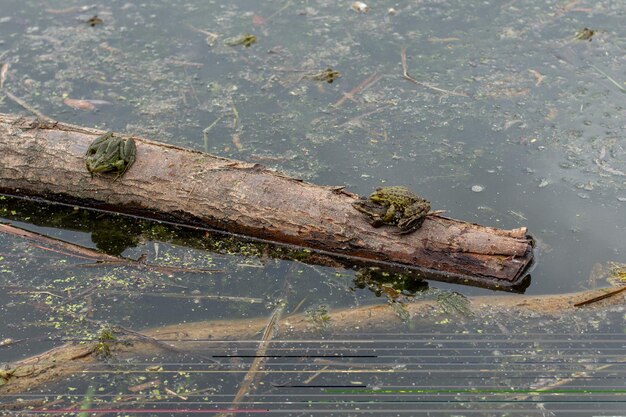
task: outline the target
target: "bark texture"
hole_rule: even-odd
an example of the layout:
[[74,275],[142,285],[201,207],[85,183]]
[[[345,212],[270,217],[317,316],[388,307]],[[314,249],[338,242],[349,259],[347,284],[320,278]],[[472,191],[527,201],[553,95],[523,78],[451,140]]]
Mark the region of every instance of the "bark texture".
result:
[[400,236],[394,234],[392,227],[372,228],[350,204],[358,197],[339,187],[322,187],[295,179],[260,165],[222,158],[136,137],[137,160],[123,176],[113,183],[111,176],[91,176],[85,167],[85,153],[88,146],[103,131],[0,114],[0,190],[8,194],[39,196],[49,200],[70,202],[125,213],[140,214],[158,219],[168,219],[194,225],[202,225],[281,243],[306,247],[338,255],[414,268],[422,268],[444,280],[507,289],[520,284],[533,261],[533,241],[525,228],[502,230],[464,222],[440,216],[429,216],[417,232]]

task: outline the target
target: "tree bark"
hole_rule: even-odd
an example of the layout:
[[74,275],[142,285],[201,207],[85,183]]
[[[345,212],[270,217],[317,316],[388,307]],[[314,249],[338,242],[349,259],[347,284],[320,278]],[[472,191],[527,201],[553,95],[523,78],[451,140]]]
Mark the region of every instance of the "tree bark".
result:
[[392,227],[373,228],[351,205],[358,196],[345,191],[342,187],[327,187],[310,184],[259,165],[214,156],[136,137],[137,160],[122,177],[114,181],[112,176],[91,176],[85,167],[85,152],[89,145],[102,131],[65,124],[0,114],[0,191],[11,195],[37,196],[54,201],[60,201],[197,226],[211,227],[278,243],[300,246],[350,259],[356,263],[382,263],[398,268],[420,269],[429,278],[501,289],[516,290],[529,284],[528,271],[533,262],[533,240],[525,227],[511,230],[495,229],[431,214],[419,230],[409,235],[395,235]]

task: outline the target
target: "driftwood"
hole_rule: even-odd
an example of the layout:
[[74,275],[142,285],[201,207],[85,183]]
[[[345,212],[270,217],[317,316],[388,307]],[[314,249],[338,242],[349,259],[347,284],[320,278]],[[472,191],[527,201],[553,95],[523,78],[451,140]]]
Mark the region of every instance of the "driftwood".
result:
[[[219,320],[177,324],[131,333],[142,337],[132,337],[132,344],[111,342],[111,349],[115,358],[156,355],[171,350],[181,352],[200,352],[207,347],[206,341],[259,340],[262,331],[268,328],[268,319],[263,317],[249,319]],[[65,344],[43,353],[7,365],[4,371],[0,369],[0,395],[20,393],[82,371],[98,360],[94,342],[85,344],[74,342]],[[483,314],[488,311],[497,312],[501,310],[516,315],[529,312],[548,317],[574,313],[578,303],[609,293],[616,288],[612,288],[557,295],[546,295],[532,296],[520,295],[478,296],[469,298],[468,313]],[[332,310],[328,314],[329,319],[324,326],[325,331],[336,334],[348,334],[357,331],[361,334],[388,330],[403,323],[394,309],[387,304],[361,307]],[[284,339],[296,338],[319,337],[320,328],[307,313],[285,316],[276,323],[277,337]],[[408,316],[424,322],[438,305],[436,301],[422,300],[405,304]],[[585,308],[604,308],[625,303],[623,297],[611,297]]]
[[85,167],[84,155],[88,146],[102,131],[54,122],[0,114],[0,192],[21,196],[36,196],[46,199],[197,226],[214,228],[278,243],[310,248],[320,252],[349,258],[356,263],[377,263],[399,268],[417,269],[436,279],[500,289],[518,290],[528,285],[530,277],[527,273],[533,263],[533,240],[524,228],[502,230],[464,222],[437,215],[428,216],[421,229],[409,235],[397,236],[391,227],[373,229],[351,205],[357,197],[340,187],[322,187],[298,180],[259,165],[227,159],[134,137],[137,144],[137,160],[123,177],[114,182],[110,176],[91,176]]

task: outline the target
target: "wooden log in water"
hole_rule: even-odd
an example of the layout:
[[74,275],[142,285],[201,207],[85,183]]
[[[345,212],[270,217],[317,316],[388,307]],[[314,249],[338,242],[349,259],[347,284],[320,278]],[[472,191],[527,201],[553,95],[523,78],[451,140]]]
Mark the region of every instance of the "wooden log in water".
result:
[[[197,355],[207,349],[207,340],[215,341],[209,346],[216,347],[218,341],[241,340],[258,340],[268,322],[267,316],[243,319],[203,321],[177,324],[143,330],[139,333],[126,335],[121,338],[131,344],[110,341],[113,356],[122,363],[124,358],[148,357],[177,350],[182,354]],[[0,368],[0,410],[2,410],[3,396],[25,392],[75,374],[79,374],[98,360],[95,349],[97,341],[85,343],[69,342],[42,353],[5,365],[4,369]],[[551,295],[494,295],[471,297],[468,307],[469,313],[478,315],[502,311],[503,315],[521,316],[530,312],[539,318],[555,318],[574,313],[575,305],[617,290],[613,288],[586,291],[575,293]],[[387,331],[402,325],[403,320],[390,304],[331,310],[324,328],[326,338],[333,334],[366,335],[371,332]],[[280,319],[277,326],[280,330],[277,336],[283,339],[319,338],[321,329],[305,312]],[[441,320],[435,300],[417,300],[405,305],[407,315],[423,323]],[[593,304],[587,308],[602,308],[623,304],[623,298],[612,297]]]
[[85,166],[85,153],[88,146],[102,131],[67,124],[0,114],[0,191],[11,195],[40,197],[46,199],[185,224],[219,229],[281,244],[295,245],[350,259],[356,264],[384,264],[397,268],[419,269],[429,278],[500,289],[519,290],[529,283],[528,271],[533,261],[533,240],[524,228],[504,230],[472,224],[438,215],[429,215],[420,230],[407,235],[396,235],[393,227],[374,228],[350,205],[359,197],[339,187],[318,186],[299,180],[260,165],[233,160],[132,136],[137,144],[137,160],[122,177],[113,182],[114,176],[91,176]]

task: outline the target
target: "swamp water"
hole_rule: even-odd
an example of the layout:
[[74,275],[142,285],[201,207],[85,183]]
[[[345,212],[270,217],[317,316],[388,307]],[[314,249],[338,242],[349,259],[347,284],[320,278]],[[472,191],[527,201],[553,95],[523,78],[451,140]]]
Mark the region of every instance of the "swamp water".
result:
[[[455,218],[501,228],[527,227],[537,241],[537,263],[526,295],[558,294],[605,286],[624,261],[626,246],[626,110],[624,6],[622,2],[463,1],[375,2],[365,14],[350,7],[351,2],[319,1],[177,1],[92,3],[68,1],[0,1],[0,113],[27,113],[18,100],[50,117],[74,124],[130,133],[226,157],[261,163],[320,185],[346,185],[349,191],[366,195],[379,185],[406,185]],[[47,406],[51,415],[68,415],[80,407],[116,415],[177,415],[202,411],[216,413],[229,407],[258,356],[266,356],[236,414],[337,415],[619,415],[626,405],[624,308],[586,309],[555,316],[501,309],[469,313],[437,303],[430,312],[410,316],[379,287],[363,284],[358,271],[311,265],[274,256],[248,242],[146,221],[0,197],[0,221],[84,246],[162,266],[180,268],[166,271],[116,266],[91,266],[83,259],[0,233],[0,364],[32,356],[70,340],[96,343],[107,326],[136,330],[207,320],[267,319],[271,314],[305,314],[315,332],[274,338],[262,355],[258,347],[262,331],[243,341],[210,342],[172,352],[104,358],[74,376],[47,383],[28,392],[0,396],[0,411],[17,414]],[[367,316],[349,332],[332,332],[333,311],[375,305],[395,309],[399,320],[385,329],[364,330]],[[456,292],[468,297],[500,293],[432,281],[407,288],[403,304],[442,298]],[[330,67],[342,75],[328,83],[320,75]],[[247,33],[257,38],[249,46],[239,43]],[[590,39],[580,39],[584,28],[594,29]]]

